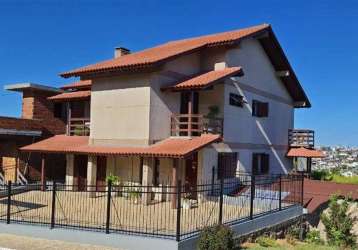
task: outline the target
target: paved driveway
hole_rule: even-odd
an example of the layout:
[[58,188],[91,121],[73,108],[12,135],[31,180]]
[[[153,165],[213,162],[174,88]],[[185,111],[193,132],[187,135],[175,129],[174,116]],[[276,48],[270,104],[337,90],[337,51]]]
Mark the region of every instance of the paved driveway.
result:
[[49,250],[47,249],[56,250],[120,250],[118,249],[101,246],[96,246],[83,244],[79,244],[61,241],[36,238],[30,237],[20,236],[8,234],[0,234],[0,249],[4,249],[29,250]]

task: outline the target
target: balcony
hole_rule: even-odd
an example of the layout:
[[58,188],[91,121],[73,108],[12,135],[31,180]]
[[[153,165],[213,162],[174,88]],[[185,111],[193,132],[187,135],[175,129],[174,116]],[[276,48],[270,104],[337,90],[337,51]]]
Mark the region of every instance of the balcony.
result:
[[71,136],[75,135],[76,136],[89,136],[90,132],[90,118],[70,118],[68,123],[67,126],[67,135]]
[[314,132],[313,130],[301,129],[290,129],[288,132],[288,142],[290,147],[299,147],[314,148],[314,140],[315,142],[314,136]]
[[202,134],[218,134],[223,135],[223,118],[212,118],[206,117],[200,114],[173,114],[171,117],[171,136],[199,136]]

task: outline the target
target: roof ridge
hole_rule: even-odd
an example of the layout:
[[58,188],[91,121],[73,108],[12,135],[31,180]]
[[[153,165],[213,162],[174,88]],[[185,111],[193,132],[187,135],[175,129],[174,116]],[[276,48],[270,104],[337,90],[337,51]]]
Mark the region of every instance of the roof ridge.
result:
[[166,43],[164,44],[172,43],[188,41],[192,41],[192,40],[208,38],[213,37],[219,35],[224,35],[230,33],[239,32],[243,32],[252,29],[268,28],[272,25],[265,23],[262,24],[253,26],[250,26],[243,28],[231,30],[226,31],[222,32],[214,33],[187,38],[177,40],[173,40]]
[[[192,50],[208,45],[232,41],[239,40],[271,26],[267,24],[262,24],[260,25],[229,31],[184,39],[171,41],[148,48],[123,56],[106,60],[79,68],[59,74],[64,77],[79,76],[80,74],[92,72],[99,72],[107,70],[140,66],[148,66],[154,63],[156,63]],[[210,39],[214,39],[211,42]]]

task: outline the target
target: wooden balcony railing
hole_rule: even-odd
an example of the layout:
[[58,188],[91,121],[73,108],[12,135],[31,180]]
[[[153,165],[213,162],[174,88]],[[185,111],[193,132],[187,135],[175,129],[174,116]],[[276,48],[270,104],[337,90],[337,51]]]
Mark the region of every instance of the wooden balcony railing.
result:
[[313,130],[301,129],[290,129],[288,132],[288,138],[289,146],[292,147],[302,147],[313,148],[315,139],[314,138],[314,132]]
[[173,114],[171,118],[171,136],[199,136],[202,134],[208,134],[206,133],[215,134],[223,134],[223,118],[209,118],[204,116],[200,114]]
[[89,136],[90,132],[90,118],[70,118],[67,127],[67,135],[74,136],[72,135],[81,136]]

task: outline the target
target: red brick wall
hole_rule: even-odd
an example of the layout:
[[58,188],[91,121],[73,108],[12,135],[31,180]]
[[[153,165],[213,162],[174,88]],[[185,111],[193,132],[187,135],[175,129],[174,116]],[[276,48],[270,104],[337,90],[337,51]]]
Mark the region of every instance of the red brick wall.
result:
[[42,125],[44,129],[44,135],[47,136],[57,134],[65,134],[65,123],[60,119],[54,117],[54,105],[52,101],[47,100],[47,97],[54,95],[47,92],[39,91],[27,90],[23,92],[22,113],[22,118],[33,119],[40,119]]
[[[20,152],[19,148],[37,141],[42,139],[40,137],[34,141],[32,137],[8,136],[2,136],[0,139],[0,169],[2,165],[2,157],[12,157],[16,158],[19,157],[20,161],[19,160],[20,165],[19,167],[21,172],[24,173],[27,168],[26,177],[29,181],[39,181],[41,177],[41,153]],[[46,175],[46,179],[51,180],[64,181],[65,177],[66,162],[65,155],[57,154],[46,154],[45,159]]]

